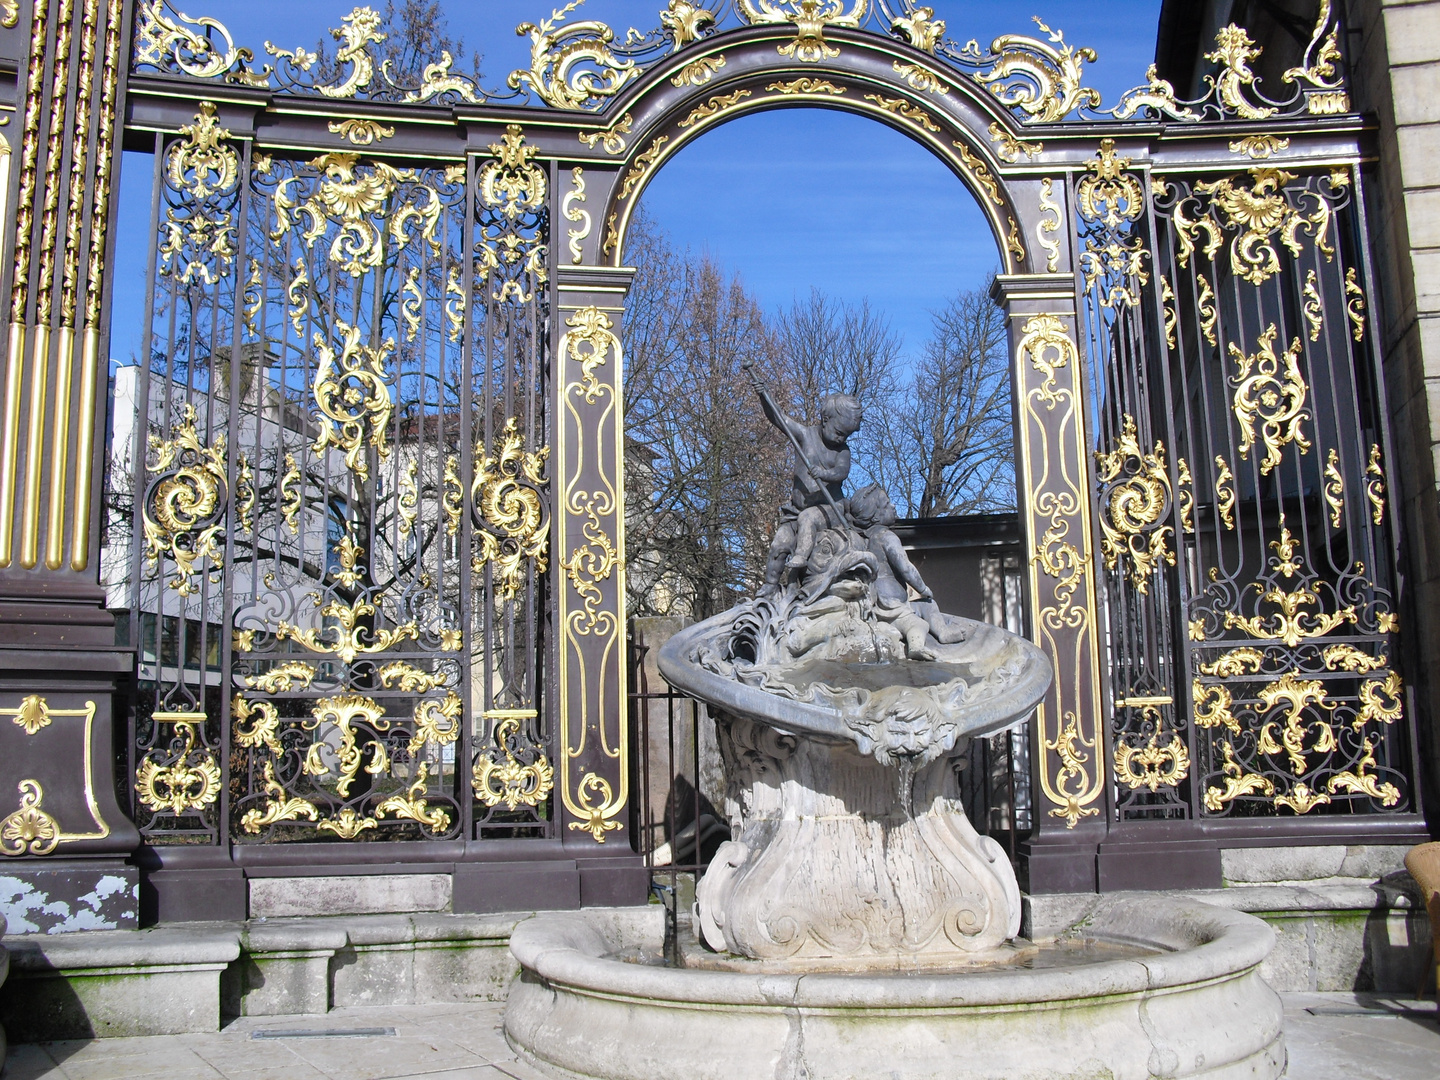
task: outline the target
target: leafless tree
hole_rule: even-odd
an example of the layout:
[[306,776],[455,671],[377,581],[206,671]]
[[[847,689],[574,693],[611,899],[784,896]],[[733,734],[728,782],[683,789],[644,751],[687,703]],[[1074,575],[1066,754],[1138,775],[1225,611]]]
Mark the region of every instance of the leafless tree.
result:
[[[420,84],[425,66],[439,62],[447,52],[458,65],[465,60],[464,40],[450,36],[443,0],[386,0],[378,31],[386,36],[375,52],[389,78],[400,85]],[[334,57],[334,41],[321,37],[316,46],[316,72],[321,82],[337,75]],[[470,56],[471,76],[478,82],[481,78],[482,53],[475,51]]]
[[931,517],[1006,510],[1015,506],[1015,485],[1010,372],[1004,312],[990,299],[988,288],[959,292],[943,309],[933,314],[933,334],[907,388],[882,431],[882,445],[876,468],[882,481],[905,516]]
[[726,608],[760,584],[775,509],[787,492],[790,454],[766,422],[742,366],[749,361],[789,404],[778,345],[758,305],[736,277],[728,281],[713,260],[677,252],[655,225],[643,218],[632,225],[626,260],[639,267],[625,322],[627,447],[627,577],[629,609],[636,614],[680,614],[703,618]]
[[888,318],[873,309],[867,298],[853,304],[837,300],[813,288],[807,298],[798,300],[776,318],[776,331],[784,354],[786,375],[792,395],[811,422],[819,422],[818,407],[826,393],[848,393],[861,399],[868,417],[860,431],[850,439],[854,462],[852,477],[861,482],[878,478],[873,466],[883,452],[883,439],[902,390],[901,337],[890,329]]

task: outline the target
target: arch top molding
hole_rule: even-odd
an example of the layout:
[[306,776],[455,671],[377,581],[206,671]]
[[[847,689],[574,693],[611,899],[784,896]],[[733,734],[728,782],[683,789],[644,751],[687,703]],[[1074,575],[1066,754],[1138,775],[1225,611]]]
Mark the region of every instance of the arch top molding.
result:
[[[584,19],[580,0],[516,29],[530,40],[531,66],[513,71],[501,91],[486,90],[443,57],[408,83],[381,59],[382,20],[372,7],[356,7],[333,32],[338,44],[333,64],[320,66],[306,50],[245,49],[215,19],[184,15],[167,0],[139,0],[136,10],[126,128],[138,149],[147,131],[176,131],[193,118],[176,82],[203,83],[229,133],[267,150],[335,143],[337,150],[384,158],[496,157],[517,124],[528,160],[553,162],[574,176],[566,196],[595,222],[578,244],[577,264],[619,266],[630,216],[647,183],[670,157],[710,128],[752,112],[799,106],[830,108],[870,116],[930,148],[970,190],[988,219],[1006,274],[1071,271],[1068,244],[1057,253],[1037,232],[1047,220],[1050,180],[1063,203],[1064,175],[1085,170],[1102,138],[1112,138],[1137,169],[1173,158],[1193,167],[1203,158],[1233,168],[1235,124],[1294,134],[1275,162],[1353,153],[1361,122],[1351,114],[1340,61],[1341,20],[1330,2],[1322,3],[1301,65],[1285,73],[1286,101],[1265,99],[1252,68],[1261,50],[1239,26],[1221,28],[1212,57],[1219,67],[1204,97],[1186,102],[1154,71],[1108,109],[1085,80],[1096,53],[1036,19],[1039,31],[1001,35],[986,47],[949,38],[945,21],[912,0],[666,0],[655,31],[620,35],[601,22]],[[344,126],[328,121],[342,99],[355,118]]]
[[623,240],[633,210],[649,182],[670,158],[712,128],[752,113],[795,107],[825,108],[867,116],[896,130],[931,150],[969,188],[989,223],[1007,274],[1030,270],[1021,205],[1007,172],[1011,158],[1032,165],[1040,162],[1041,145],[1025,139],[1023,130],[991,94],[928,54],[896,40],[860,30],[831,30],[824,38],[833,54],[799,62],[784,49],[795,41],[795,30],[780,26],[758,26],[715,36],[668,57],[653,67],[576,134],[575,161],[610,177],[596,261],[616,265],[623,259]]

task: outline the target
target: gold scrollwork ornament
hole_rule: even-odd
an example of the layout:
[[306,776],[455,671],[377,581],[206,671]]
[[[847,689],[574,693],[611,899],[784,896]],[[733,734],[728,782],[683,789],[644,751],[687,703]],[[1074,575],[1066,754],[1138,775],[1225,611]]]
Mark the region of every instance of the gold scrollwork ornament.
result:
[[154,570],[163,556],[174,562],[177,574],[167,584],[181,596],[191,596],[196,590],[196,564],[207,558],[217,566],[223,556],[219,546],[225,531],[224,513],[227,496],[225,435],[216,434],[214,446],[207,447],[199,440],[196,409],[188,404],[168,441],[153,433],[148,442],[155,459],[148,470],[158,475],[141,506],[147,563]]
[[1172,492],[1162,444],[1158,439],[1151,454],[1140,447],[1135,418],[1126,413],[1117,447],[1108,453],[1096,452],[1098,479],[1103,488],[1101,521],[1102,533],[1101,547],[1107,569],[1114,571],[1124,556],[1130,560],[1129,576],[1132,585],[1142,595],[1148,594],[1150,579],[1161,562],[1175,566],[1175,554],[1167,544],[1174,531],[1168,526],[1158,526],[1171,506]]
[[45,792],[37,779],[23,779],[18,786],[20,807],[0,821],[0,853],[11,857],[29,855],[41,856],[51,854],[59,844],[61,832],[58,821],[41,808]]
[[236,186],[239,173],[239,160],[237,152],[223,143],[231,137],[231,132],[219,125],[216,105],[209,101],[201,101],[193,123],[179,127],[179,134],[185,138],[171,147],[168,157],[168,178],[172,188],[186,193],[198,202],[213,194],[224,194]]
[[581,109],[592,103],[613,97],[628,83],[641,75],[635,60],[618,58],[611,49],[614,31],[602,22],[590,20],[561,25],[567,15],[580,6],[582,0],[572,0],[567,5],[552,11],[551,16],[536,23],[524,22],[516,28],[517,34],[529,36],[531,44],[531,67],[512,71],[508,80],[510,87],[517,90],[527,85],[550,106],[561,109]]
[[1162,746],[1158,741],[1158,735],[1153,735],[1143,747],[1137,747],[1123,741],[1117,747],[1113,756],[1117,778],[1134,790],[1144,787],[1153,793],[1160,787],[1174,787],[1189,775],[1190,761],[1188,749],[1178,735],[1173,736],[1169,743]]
[[212,753],[202,748],[197,753],[195,723],[204,721],[204,713],[191,720],[175,720],[175,732],[184,739],[184,747],[168,765],[147,755],[136,772],[136,799],[151,812],[167,811],[175,815],[202,811],[215,802],[221,789],[222,775]]
[[522,214],[537,211],[544,206],[547,189],[545,171],[532,160],[539,148],[526,144],[520,124],[508,124],[500,142],[490,144],[488,148],[495,157],[482,167],[479,177],[481,199],[484,205],[499,209],[512,221]]
[[487,806],[494,807],[502,803],[513,812],[521,805],[535,807],[546,799],[553,787],[553,769],[542,750],[535,748],[535,761],[524,765],[517,759],[513,743],[520,730],[519,720],[511,717],[500,721],[495,730],[495,742],[504,759],[503,763],[497,761],[493,750],[481,753],[472,770],[472,781],[476,797]]
[[471,490],[481,548],[474,562],[474,572],[480,574],[487,563],[494,567],[494,586],[497,598],[510,601],[518,594],[528,559],[539,573],[547,568],[549,524],[546,502],[542,494],[549,483],[543,472],[550,448],[527,452],[515,417],[509,418],[499,436],[494,454],[477,444],[476,453],[477,466]]
[[1035,16],[1036,25],[1047,35],[1050,44],[1023,35],[1006,35],[995,38],[990,47],[990,54],[999,56],[991,67],[974,75],[975,80],[985,86],[1007,107],[1020,110],[1031,122],[1048,123],[1060,120],[1077,108],[1101,106],[1101,95],[1097,90],[1083,86],[1084,65],[1097,60],[1096,50],[1086,47],[1077,49],[1065,43],[1062,32],[1051,28]]
[[1308,388],[1298,364],[1303,345],[1297,336],[1282,358],[1274,351],[1277,327],[1273,323],[1259,337],[1255,354],[1248,355],[1232,341],[1229,345],[1230,356],[1238,369],[1230,381],[1235,388],[1233,406],[1240,429],[1239,455],[1245,460],[1256,441],[1256,422],[1266,452],[1260,463],[1260,474],[1267,475],[1280,463],[1282,448],[1292,443],[1307,454],[1312,445],[1301,430],[1301,423],[1310,417],[1305,405]]
[[1259,774],[1247,773],[1236,759],[1231,742],[1221,742],[1223,760],[1224,788],[1207,787],[1204,797],[1204,806],[1211,812],[1221,812],[1225,804],[1241,796],[1258,792],[1268,796],[1274,796],[1275,788],[1273,781]]
[[366,447],[372,447],[383,462],[391,453],[385,434],[394,408],[384,366],[396,343],[387,337],[377,349],[362,343],[362,328],[335,321],[342,340],[338,357],[322,333],[315,333],[314,345],[318,358],[313,393],[320,414],[317,418],[319,431],[312,449],[317,455],[332,446],[343,452],[347,466],[362,482],[370,478]]
[[871,0],[737,0],[736,12],[752,25],[770,25],[792,23],[797,27],[797,38],[776,48],[781,56],[790,56],[801,62],[816,63],[839,56],[839,50],[824,39],[824,30],[828,27],[858,28],[864,20]]

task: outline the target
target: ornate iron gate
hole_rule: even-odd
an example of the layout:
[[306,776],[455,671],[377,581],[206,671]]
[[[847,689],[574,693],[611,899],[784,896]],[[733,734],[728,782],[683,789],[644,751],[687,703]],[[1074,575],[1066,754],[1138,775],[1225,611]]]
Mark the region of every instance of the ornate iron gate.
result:
[[[139,525],[110,552],[130,565],[126,590],[111,601],[125,608],[142,675],[134,730],[136,816],[147,839],[232,836],[239,843],[334,837],[444,838],[546,833],[553,772],[544,746],[549,670],[544,582],[549,524],[547,177],[515,128],[482,159],[404,165],[346,150],[284,158],[232,138],[213,102],[202,101],[192,122],[156,144],[149,344],[142,365],[120,371],[117,408],[112,491],[133,482]],[[376,120],[331,122],[350,143],[365,147],[388,136]]]
[[[759,109],[842,108],[888,124],[931,149],[977,197],[1003,263],[995,294],[1010,316],[1030,622],[1058,677],[1032,725],[1034,829],[1025,850],[1033,890],[1167,883],[1155,847],[1221,840],[1410,835],[1417,827],[1414,731],[1396,655],[1398,538],[1385,484],[1391,464],[1366,251],[1364,121],[1349,112],[1338,16],[1324,0],[1286,102],[1264,100],[1253,67],[1259,49],[1238,26],[1219,31],[1206,98],[1185,103],[1157,73],[1108,110],[1083,80],[1093,54],[1050,30],[958,45],[932,10],[901,0],[669,0],[655,32],[623,38],[565,8],[526,26],[532,62],[490,93],[438,58],[408,83],[381,60],[381,17],[362,6],[343,19],[333,59],[269,46],[259,61],[213,20],[185,18],[163,0],[47,2],[0,6],[0,42],[24,42],[25,117],[16,188],[15,275],[0,440],[0,585],[17,597],[74,596],[103,624],[90,550],[102,550],[104,599],[135,659],[123,780],[142,835],[166,867],[207,848],[225,865],[260,865],[302,840],[309,860],[337,865],[399,857],[512,865],[518,850],[580,859],[564,903],[637,897],[645,874],[629,850],[632,808],[626,698],[621,390],[626,230],[644,187],[670,156],[714,126]],[[114,375],[109,445],[94,448],[96,393],[71,394],[80,281],[88,283],[80,375],[97,380],[114,138],[153,154],[147,347],[140,363]],[[0,711],[33,718],[91,689],[53,672]],[[45,850],[128,851],[128,834],[101,821],[88,767],[82,789],[104,836],[63,833]],[[97,223],[82,261],[82,227],[56,256],[59,217],[82,224],[88,204]],[[103,513],[83,495],[105,474]],[[83,677],[114,685],[101,661]]]

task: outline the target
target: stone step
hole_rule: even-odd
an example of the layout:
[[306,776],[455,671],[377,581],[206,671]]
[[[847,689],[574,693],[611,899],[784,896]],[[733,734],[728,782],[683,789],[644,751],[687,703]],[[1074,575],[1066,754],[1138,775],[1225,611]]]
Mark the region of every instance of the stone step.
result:
[[[219,1031],[223,1018],[235,1016],[322,1014],[333,1008],[502,1000],[517,968],[507,948],[511,930],[533,912],[488,915],[423,913],[310,918],[262,918],[230,923],[188,923],[141,930],[114,930],[6,937],[3,942],[10,955],[10,975],[0,990],[0,1018],[12,1042]],[[615,910],[613,918],[662,921],[661,907]]]

